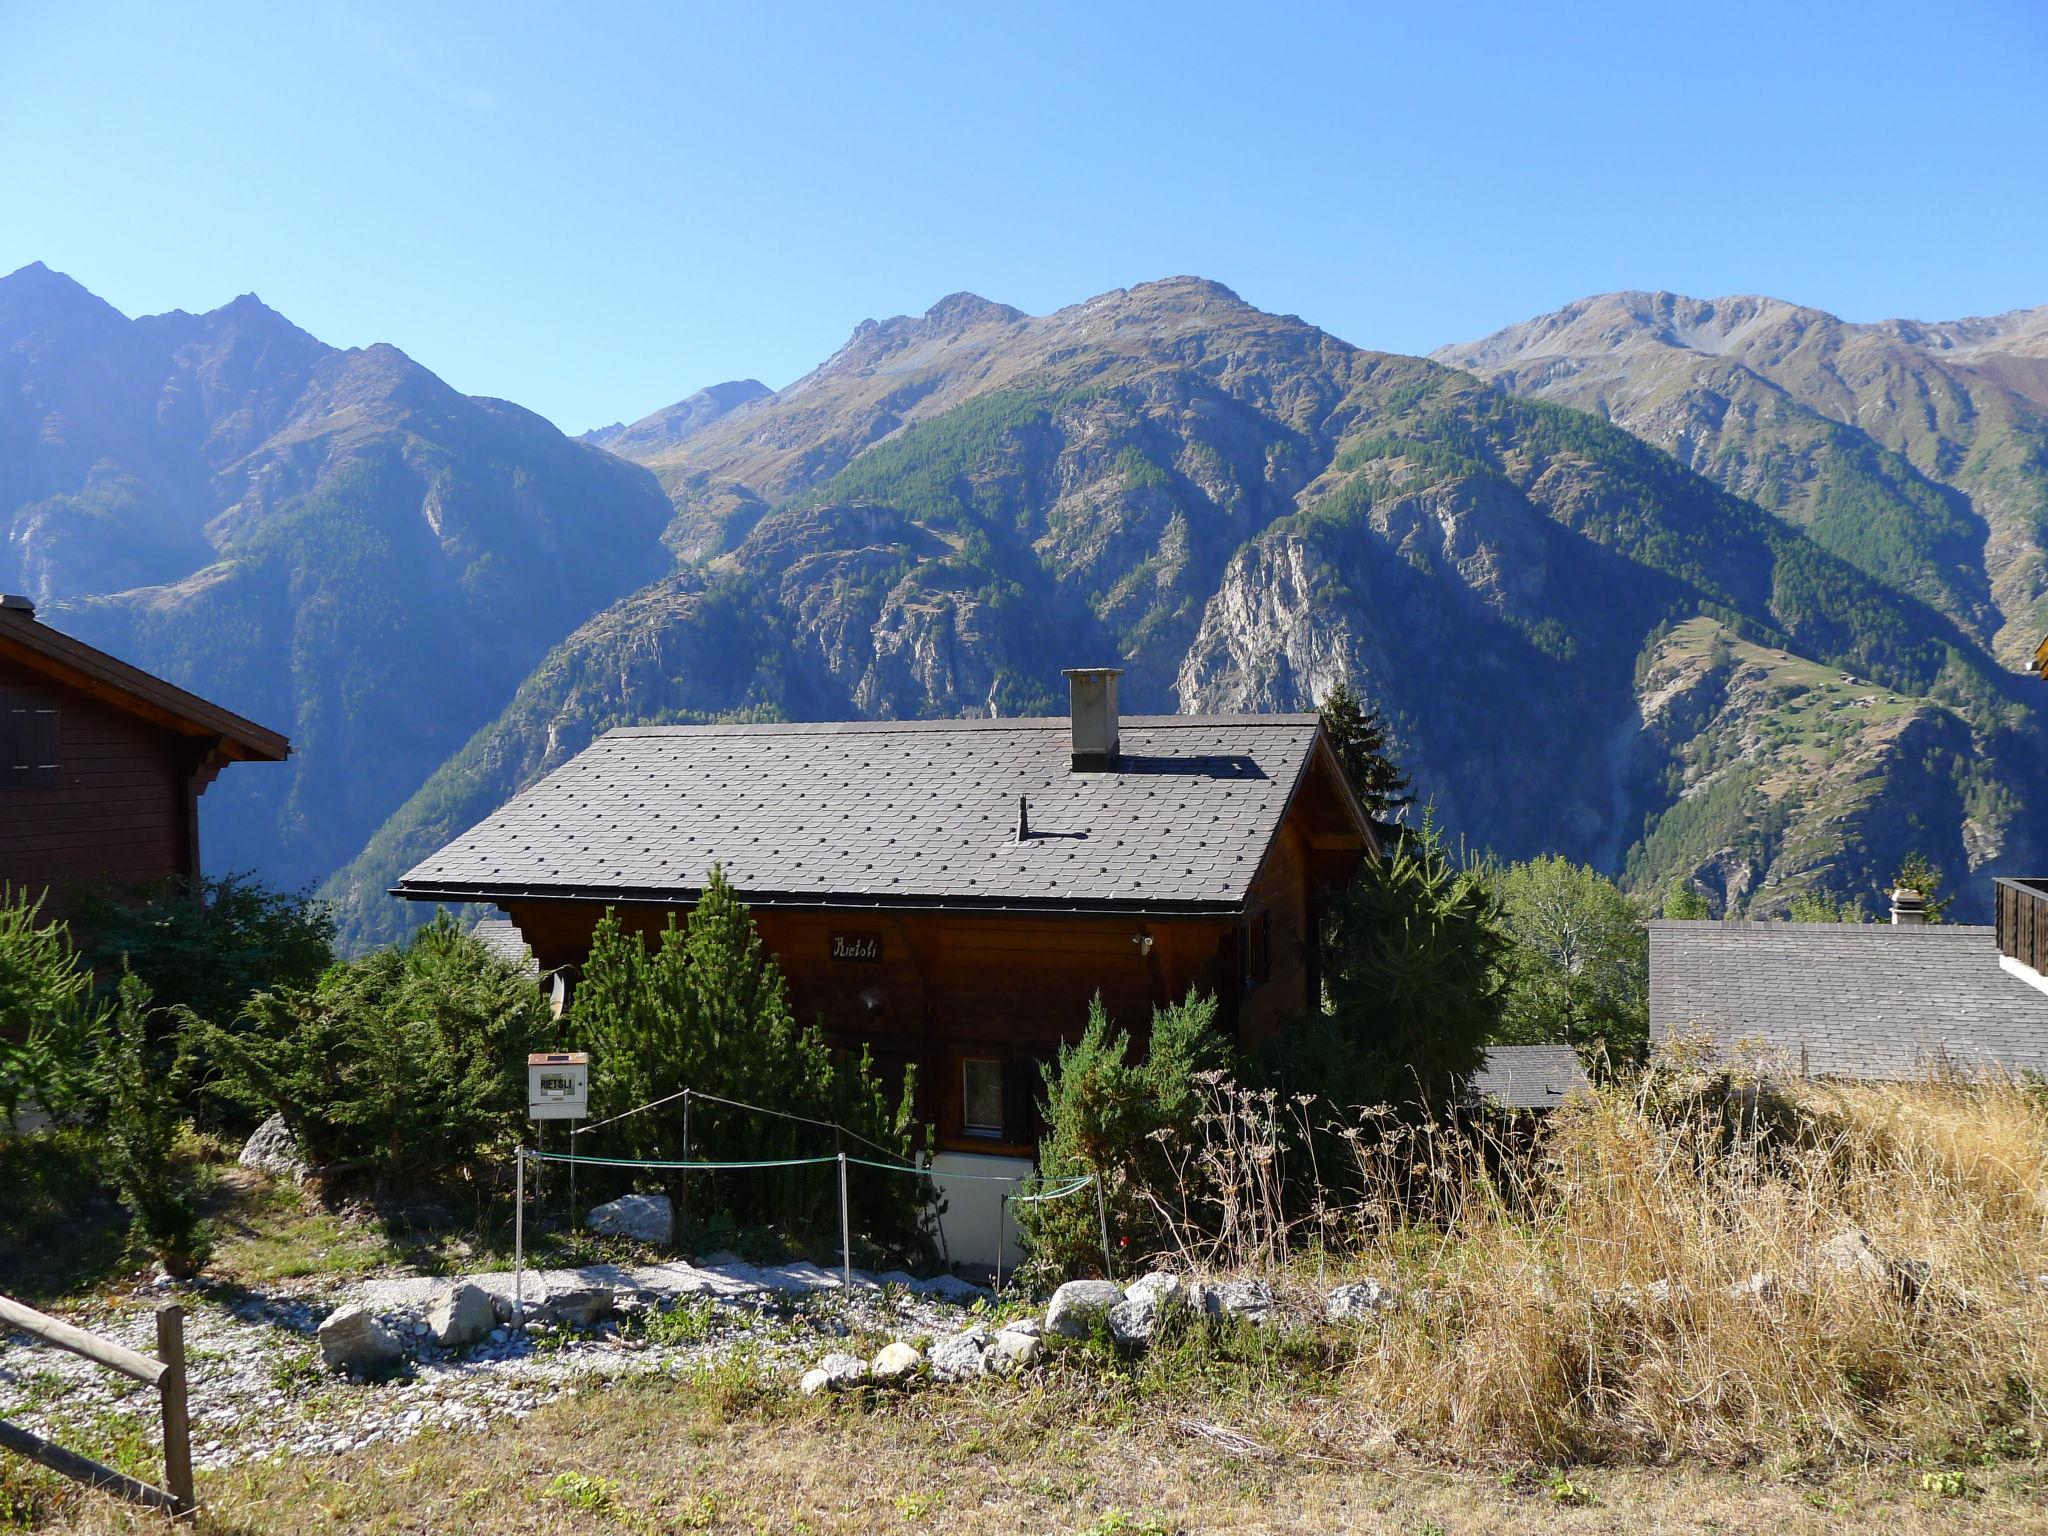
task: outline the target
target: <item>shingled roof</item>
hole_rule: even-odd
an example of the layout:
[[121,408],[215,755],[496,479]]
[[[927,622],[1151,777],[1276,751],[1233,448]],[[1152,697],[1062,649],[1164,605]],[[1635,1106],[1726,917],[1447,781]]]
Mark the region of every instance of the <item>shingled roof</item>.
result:
[[[1075,773],[1067,718],[616,729],[405,875],[393,892],[414,899],[490,900],[533,896],[656,902],[693,898],[715,862],[749,903],[773,906],[954,906],[1197,912],[1237,910],[1313,761],[1336,767],[1314,715],[1125,717],[1116,771]],[[1030,836],[1017,840],[1020,796],[1026,803]],[[1360,837],[1369,826],[1344,791]]]
[[1489,1047],[1467,1085],[1467,1095],[1474,1101],[1512,1110],[1548,1109],[1561,1105],[1574,1092],[1591,1093],[1591,1083],[1573,1047],[1563,1045],[1500,1045]]
[[1659,920],[1650,927],[1650,1009],[1653,1038],[1661,1041],[1701,1031],[1724,1056],[1756,1043],[1774,1065],[1815,1076],[1901,1080],[1943,1068],[1972,1071],[1990,1068],[2048,1070],[2048,996],[2002,970],[1993,928],[1986,926],[1689,921]]

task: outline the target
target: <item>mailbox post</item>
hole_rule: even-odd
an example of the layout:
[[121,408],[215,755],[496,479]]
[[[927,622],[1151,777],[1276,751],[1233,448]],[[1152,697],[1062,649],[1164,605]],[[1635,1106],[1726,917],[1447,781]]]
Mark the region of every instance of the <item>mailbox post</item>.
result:
[[[588,1117],[588,1090],[589,1056],[581,1052],[532,1053],[528,1058],[528,1085],[529,1117],[537,1122],[552,1120],[579,1120]],[[572,1159],[569,1163],[569,1207],[572,1228],[576,1220],[576,1177],[571,1136]]]

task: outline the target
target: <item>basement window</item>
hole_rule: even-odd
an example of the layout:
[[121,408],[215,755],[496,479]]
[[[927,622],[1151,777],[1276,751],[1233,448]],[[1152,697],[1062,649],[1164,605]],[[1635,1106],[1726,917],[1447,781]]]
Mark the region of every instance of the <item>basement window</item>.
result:
[[11,787],[53,786],[61,782],[58,755],[58,710],[53,700],[29,694],[0,693],[0,785]]
[[971,1058],[963,1061],[963,1107],[962,1128],[965,1135],[1001,1140],[1005,1132],[1003,1063],[999,1060]]

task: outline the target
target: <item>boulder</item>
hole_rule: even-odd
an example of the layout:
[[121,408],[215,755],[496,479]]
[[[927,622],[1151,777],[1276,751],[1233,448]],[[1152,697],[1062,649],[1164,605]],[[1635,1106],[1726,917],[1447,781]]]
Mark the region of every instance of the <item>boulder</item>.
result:
[[1397,1312],[1400,1307],[1400,1297],[1394,1289],[1371,1278],[1363,1281],[1338,1286],[1328,1293],[1325,1302],[1325,1318],[1330,1321],[1346,1321],[1374,1318]]
[[1203,1309],[1208,1315],[1230,1317],[1261,1323],[1277,1318],[1276,1299],[1270,1285],[1260,1280],[1237,1280],[1215,1283],[1203,1287],[1201,1296]]
[[585,1218],[585,1224],[591,1231],[657,1245],[668,1245],[673,1238],[674,1218],[671,1200],[665,1195],[630,1194],[592,1208]]
[[984,1360],[984,1368],[993,1372],[1008,1374],[1027,1368],[1038,1360],[1044,1347],[1042,1338],[1035,1332],[1026,1333],[1006,1328],[997,1333]]
[[403,1350],[398,1340],[368,1309],[358,1306],[345,1306],[335,1310],[319,1325],[316,1335],[324,1365],[329,1369],[367,1375],[390,1369],[403,1359]]
[[941,1381],[964,1381],[983,1374],[987,1367],[986,1358],[994,1337],[985,1326],[977,1324],[933,1343],[928,1356],[933,1375]]
[[546,1304],[547,1313],[557,1322],[587,1328],[612,1314],[615,1304],[615,1294],[610,1288],[598,1286],[550,1292]]
[[1044,1330],[1043,1320],[1037,1317],[1021,1317],[998,1323],[998,1332],[1007,1332],[1032,1337],[1042,1337]]
[[901,1340],[885,1346],[869,1363],[869,1374],[875,1381],[890,1383],[903,1382],[915,1375],[924,1363],[924,1356],[913,1346]]
[[281,1115],[274,1114],[261,1124],[246,1142],[237,1159],[239,1165],[277,1177],[302,1183],[310,1170],[296,1139]]
[[1813,1249],[1813,1257],[1819,1268],[1837,1275],[1889,1284],[1908,1302],[1915,1300],[1925,1288],[1931,1273],[1930,1267],[1925,1261],[1892,1259],[1881,1252],[1865,1231],[1852,1228],[1839,1232]]
[[869,1374],[869,1365],[858,1357],[842,1352],[827,1354],[812,1370],[804,1374],[800,1384],[801,1390],[808,1396],[824,1390],[841,1390],[862,1383]]
[[1110,1280],[1076,1280],[1061,1285],[1053,1295],[1044,1320],[1046,1333],[1074,1339],[1086,1339],[1094,1330],[1097,1319],[1105,1317],[1109,1310],[1124,1300],[1123,1290]]
[[475,1284],[459,1283],[446,1289],[436,1299],[427,1312],[425,1326],[437,1344],[448,1349],[463,1349],[474,1345],[490,1333],[497,1320],[492,1297]]
[[1758,1271],[1727,1286],[1723,1292],[1730,1300],[1756,1302],[1768,1301],[1776,1296],[1780,1289],[1779,1281],[1770,1274]]

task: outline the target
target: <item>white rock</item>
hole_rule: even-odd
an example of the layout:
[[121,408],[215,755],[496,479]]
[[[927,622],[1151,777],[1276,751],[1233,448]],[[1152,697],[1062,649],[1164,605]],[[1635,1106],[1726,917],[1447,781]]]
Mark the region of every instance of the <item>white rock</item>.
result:
[[1396,1313],[1400,1307],[1400,1295],[1392,1288],[1372,1278],[1362,1281],[1335,1287],[1325,1299],[1325,1319],[1332,1321],[1356,1320]]
[[262,1123],[250,1137],[238,1156],[238,1165],[297,1182],[303,1182],[309,1170],[299,1145],[281,1115],[274,1114]]
[[1210,1315],[1234,1317],[1256,1322],[1266,1322],[1276,1317],[1276,1301],[1270,1286],[1262,1280],[1238,1280],[1210,1284],[1202,1288],[1202,1303],[1204,1311]]
[[674,1226],[673,1207],[666,1195],[629,1194],[591,1209],[585,1219],[587,1228],[602,1234],[619,1236],[651,1244],[666,1245],[672,1241]]
[[491,1332],[496,1319],[492,1298],[477,1285],[462,1282],[445,1290],[429,1308],[424,1327],[443,1348],[462,1349],[475,1344]]
[[615,1304],[615,1294],[609,1287],[589,1287],[549,1293],[547,1311],[557,1321],[577,1326],[589,1326],[610,1315]]
[[1758,1271],[1726,1287],[1724,1293],[1730,1300],[1745,1301],[1765,1301],[1773,1298],[1778,1294],[1780,1287],[1776,1278],[1768,1273]]
[[1008,1327],[997,1333],[984,1361],[985,1369],[1006,1374],[1029,1367],[1039,1359],[1044,1347],[1042,1338],[1035,1332],[1025,1333]]
[[1051,1299],[1044,1321],[1045,1331],[1050,1334],[1077,1339],[1087,1339],[1094,1330],[1096,1321],[1125,1299],[1122,1289],[1113,1282],[1105,1280],[1076,1280],[1060,1285]]
[[1166,1271],[1152,1271],[1124,1288],[1125,1300],[1136,1302],[1149,1300],[1170,1305],[1174,1301],[1187,1301],[1187,1287],[1180,1276]]
[[805,1373],[800,1384],[805,1395],[813,1395],[822,1390],[839,1390],[858,1384],[866,1379],[869,1373],[868,1363],[853,1355],[841,1352],[827,1354],[811,1371]]
[[934,1377],[942,1381],[964,1381],[984,1373],[988,1351],[993,1342],[993,1336],[985,1326],[977,1324],[934,1343],[928,1356]]
[[1033,1337],[1042,1337],[1044,1326],[1042,1320],[1036,1317],[1021,1317],[1002,1322],[998,1326],[998,1332],[1006,1332]]
[[345,1306],[334,1311],[320,1324],[316,1334],[324,1364],[330,1369],[370,1374],[397,1364],[404,1356],[398,1340],[366,1309],[358,1306]]
[[913,1345],[897,1340],[881,1349],[869,1363],[869,1374],[875,1380],[885,1382],[903,1381],[913,1376],[924,1363],[924,1357]]
[[1889,1272],[1887,1263],[1865,1231],[1851,1228],[1837,1233],[1819,1245],[1814,1251],[1814,1257],[1820,1265],[1837,1274],[1862,1276],[1875,1279],[1886,1279]]

